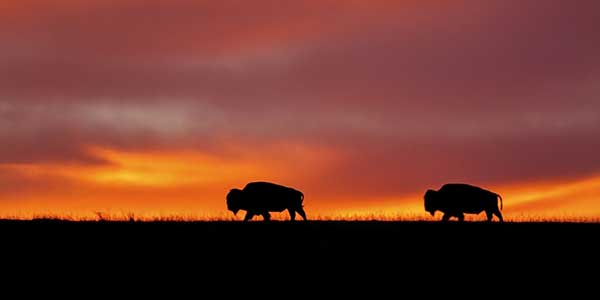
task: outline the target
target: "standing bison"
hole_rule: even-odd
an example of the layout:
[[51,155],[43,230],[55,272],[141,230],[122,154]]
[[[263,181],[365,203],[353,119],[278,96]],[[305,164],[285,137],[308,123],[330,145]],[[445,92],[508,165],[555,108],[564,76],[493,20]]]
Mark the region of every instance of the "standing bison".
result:
[[[504,222],[500,210],[502,207],[502,199],[500,195],[490,191],[474,186],[466,184],[446,184],[437,191],[428,189],[424,196],[425,210],[433,216],[435,212],[439,210],[444,213],[441,221],[446,221],[453,217],[457,217],[460,221],[464,221],[464,214],[478,214],[485,210],[488,221],[492,221],[493,215],[497,216],[500,222]],[[500,209],[498,207],[498,199],[500,199]]]
[[256,215],[262,215],[265,221],[271,220],[269,212],[281,212],[287,209],[293,222],[297,211],[306,221],[306,215],[303,209],[303,201],[304,197],[303,193],[295,189],[267,182],[253,182],[247,184],[242,190],[236,189],[230,190],[226,197],[227,201],[227,208],[236,215],[239,210],[245,210],[246,214],[243,221],[248,221]]

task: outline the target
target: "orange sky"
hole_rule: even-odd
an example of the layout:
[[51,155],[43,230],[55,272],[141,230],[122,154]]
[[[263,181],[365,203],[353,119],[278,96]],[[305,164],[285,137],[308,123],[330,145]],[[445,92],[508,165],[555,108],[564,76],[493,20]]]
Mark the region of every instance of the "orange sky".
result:
[[[93,147],[88,148],[89,153],[107,161],[107,165],[91,166],[72,164],[4,164],[1,168],[2,173],[10,173],[28,180],[30,188],[5,196],[1,208],[4,216],[22,217],[54,215],[82,218],[93,218],[98,211],[118,219],[132,213],[140,217],[181,216],[188,218],[233,218],[225,209],[224,196],[230,187],[242,187],[247,180],[274,180],[281,183],[302,182],[306,171],[289,161],[300,160],[311,165],[325,167],[335,165],[336,156],[318,149],[310,149],[295,145],[285,145],[294,151],[277,162],[271,161],[267,164],[251,154],[246,159],[235,161],[226,161],[197,152],[158,153],[154,152],[125,152]],[[488,188],[501,193],[505,201],[505,216],[517,220],[530,218],[597,218],[600,213],[600,203],[596,200],[600,192],[600,176],[587,178],[492,186]],[[400,194],[370,199],[346,197],[320,196],[299,185],[306,195],[306,209],[314,216],[321,218],[427,218],[422,207],[422,194]],[[36,183],[51,181],[56,185],[39,188]],[[284,218],[288,216],[284,213],[274,217]],[[314,173],[318,175],[320,170],[314,169]]]
[[508,218],[539,217],[600,218],[600,88],[600,35],[600,5],[597,1],[477,0],[444,1],[340,0],[302,1],[72,0],[53,1],[13,0],[0,2],[0,158],[0,216],[58,215],[88,218],[100,211],[117,216],[132,213],[141,216],[173,215],[230,218],[224,198],[228,190],[258,180],[278,182],[304,191],[308,216],[333,217],[428,217],[422,206],[423,191],[450,182],[465,182],[486,187],[503,195]]

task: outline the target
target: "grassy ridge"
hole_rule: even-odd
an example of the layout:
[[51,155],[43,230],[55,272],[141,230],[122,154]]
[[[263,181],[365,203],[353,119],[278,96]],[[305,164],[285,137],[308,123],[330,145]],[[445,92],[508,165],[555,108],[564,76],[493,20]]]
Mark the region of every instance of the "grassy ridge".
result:
[[152,249],[163,246],[190,247],[200,250],[217,252],[233,248],[247,250],[271,249],[286,247],[291,251],[300,250],[313,252],[358,251],[400,251],[451,247],[469,249],[485,246],[495,249],[511,248],[516,246],[522,249],[533,248],[540,249],[553,247],[559,244],[587,245],[596,250],[596,238],[600,230],[600,223],[537,222],[523,223],[451,222],[447,223],[418,221],[410,222],[355,221],[261,222],[188,222],[168,221],[146,222],[108,221],[85,221],[81,222],[52,220],[16,221],[8,220],[0,220],[0,228],[6,241],[16,241],[18,245],[28,241],[35,242],[45,242],[59,246],[78,245],[117,246]]
[[[600,223],[557,223],[415,222],[345,221],[270,222],[133,222],[95,221],[79,222],[50,220],[16,221],[0,220],[0,231],[2,235],[2,252],[6,267],[13,263],[19,271],[25,270],[27,275],[48,271],[42,278],[56,276],[55,270],[62,270],[73,277],[101,274],[102,280],[110,279],[128,283],[132,278],[151,278],[159,282],[174,280],[193,280],[193,286],[209,280],[213,282],[237,282],[258,281],[262,285],[270,285],[264,279],[286,281],[290,274],[301,270],[307,272],[298,283],[304,288],[324,284],[326,289],[334,289],[327,285],[337,278],[343,278],[335,289],[344,290],[370,282],[370,289],[382,282],[391,281],[388,289],[408,280],[412,282],[435,281],[442,284],[451,279],[466,285],[464,279],[487,281],[496,288],[498,282],[487,280],[491,273],[513,284],[516,280],[527,283],[534,275],[557,279],[588,278],[581,270],[596,270],[600,267],[598,238]],[[35,273],[23,266],[33,266]],[[348,279],[355,282],[349,288]],[[507,270],[510,278],[503,277]]]

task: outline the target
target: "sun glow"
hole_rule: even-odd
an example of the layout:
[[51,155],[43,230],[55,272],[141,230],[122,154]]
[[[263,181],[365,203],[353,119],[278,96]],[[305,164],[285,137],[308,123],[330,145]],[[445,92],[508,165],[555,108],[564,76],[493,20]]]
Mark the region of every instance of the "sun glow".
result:
[[[26,179],[32,191],[3,195],[2,213],[10,212],[14,215],[30,215],[41,212],[65,214],[93,219],[95,211],[102,210],[118,215],[128,212],[149,217],[153,216],[176,215],[186,216],[190,219],[230,218],[223,204],[224,195],[229,188],[239,187],[248,181],[260,179],[288,182],[303,182],[299,175],[308,168],[303,164],[297,164],[298,159],[315,166],[313,176],[318,176],[321,168],[335,160],[335,153],[320,149],[294,148],[287,145],[288,157],[278,160],[267,160],[268,155],[225,159],[202,152],[186,151],[161,152],[157,151],[127,151],[98,147],[89,147],[87,153],[99,162],[90,164],[60,163],[36,164],[2,164],[0,170],[4,173]],[[509,220],[526,220],[530,218],[556,218],[561,219],[592,218],[600,215],[600,176],[595,177],[491,186],[486,187],[503,195],[504,203],[503,215]],[[300,185],[306,196],[305,207],[310,218],[332,219],[433,220],[423,210],[422,192],[375,197],[343,197],[336,199],[312,193],[310,187]],[[274,219],[287,219],[287,214],[274,214]],[[44,181],[57,184],[49,189],[44,189]],[[485,219],[481,216],[468,216],[474,220]]]
[[119,151],[103,148],[94,147],[88,152],[105,163],[99,165],[43,164],[6,164],[1,167],[6,170],[10,170],[27,177],[59,177],[106,185],[123,185],[165,187],[200,184],[204,185],[222,181],[234,176],[251,176],[259,171],[255,165],[239,162],[226,161],[200,153],[190,152],[164,153],[130,152]]
[[551,182],[532,183],[502,187],[499,188],[504,190],[505,208],[513,215],[525,214],[539,216],[572,217],[570,216],[593,217],[597,217],[600,213],[600,176],[586,178],[567,180],[559,180]]
[[202,184],[208,184],[223,181],[230,178],[232,173],[238,176],[249,176],[258,172],[257,167],[247,163],[226,161],[203,154],[191,152],[169,153],[149,153],[125,152],[93,147],[91,152],[99,157],[108,161],[110,165],[96,170],[86,177],[92,181],[104,184],[117,184],[151,186],[172,186]]
[[[224,205],[224,198],[228,190],[234,187],[241,187],[249,181],[264,180],[293,184],[327,166],[333,158],[331,153],[324,149],[303,146],[299,144],[286,143],[274,145],[257,150],[246,147],[244,153],[225,156],[199,151],[130,151],[94,146],[88,147],[86,153],[93,158],[93,162],[74,163],[70,162],[0,164],[0,174],[14,179],[17,186],[14,190],[5,189],[0,197],[0,216],[16,216],[57,215],[72,218],[95,218],[95,212],[102,211],[105,215],[122,216],[130,213],[147,218],[171,216],[179,216],[190,219],[231,218]],[[27,185],[26,191],[17,187],[21,184]],[[318,207],[317,202],[312,202],[313,207]],[[270,153],[280,153],[276,157]],[[304,191],[304,186],[296,186]],[[237,150],[239,145],[232,145]]]

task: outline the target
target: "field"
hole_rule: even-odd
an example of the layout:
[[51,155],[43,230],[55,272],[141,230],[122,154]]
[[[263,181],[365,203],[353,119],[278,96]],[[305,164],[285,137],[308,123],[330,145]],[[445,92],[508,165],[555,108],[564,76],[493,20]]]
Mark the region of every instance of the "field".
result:
[[499,253],[504,256],[518,254],[522,256],[534,255],[536,251],[552,254],[558,251],[568,253],[577,250],[580,257],[589,253],[600,253],[597,239],[600,235],[600,223],[534,222],[503,223],[471,222],[436,222],[416,221],[412,222],[360,221],[302,221],[292,222],[276,221],[268,223],[260,222],[189,222],[167,221],[160,222],[84,221],[36,220],[28,221],[2,220],[0,226],[5,242],[5,249],[32,245],[37,249],[69,251],[84,253],[104,252],[117,254],[132,251],[143,251],[147,253],[178,253],[182,255],[193,255],[204,253],[222,256],[232,252],[241,254],[252,253],[279,255],[283,253],[300,253],[301,257],[350,255],[359,256],[365,253],[377,253],[380,258],[400,256],[407,257],[422,257],[434,253],[437,260],[441,260],[446,253],[463,255],[488,253]]
[[[115,284],[131,290],[131,280],[151,280],[156,286],[187,284],[187,290],[201,296],[200,288],[226,292],[218,284],[223,281],[236,286],[250,285],[257,290],[281,281],[303,291],[334,292],[367,289],[389,293],[401,288],[424,292],[419,284],[451,285],[454,289],[477,282],[494,289],[503,284],[535,291],[538,287],[527,282],[533,279],[548,278],[559,282],[563,288],[579,284],[586,284],[598,277],[586,275],[589,269],[595,272],[600,266],[598,258],[600,223],[570,223],[548,222],[544,223],[426,222],[341,221],[253,222],[180,222],[74,221],[40,220],[26,221],[4,220],[0,224],[4,270],[30,279],[36,273],[38,280],[58,279],[65,281],[86,280],[99,290],[116,289]],[[147,285],[142,283],[141,289],[148,289]]]

